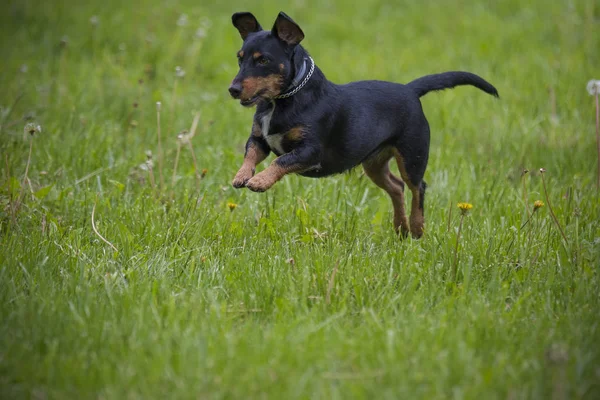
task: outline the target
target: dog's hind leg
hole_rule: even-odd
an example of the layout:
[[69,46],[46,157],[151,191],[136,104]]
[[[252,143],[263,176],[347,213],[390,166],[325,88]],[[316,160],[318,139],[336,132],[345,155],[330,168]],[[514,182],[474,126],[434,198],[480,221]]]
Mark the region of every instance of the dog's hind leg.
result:
[[410,231],[414,238],[419,238],[423,235],[424,227],[424,207],[425,193],[427,185],[423,179],[427,159],[426,155],[423,160],[420,160],[421,164],[412,157],[409,159],[401,154],[400,150],[397,150],[393,153],[402,177],[408,186],[412,193],[411,211],[410,220]]
[[395,176],[390,172],[388,164],[392,154],[385,151],[380,154],[366,161],[362,164],[366,174],[375,184],[386,191],[392,200],[394,211],[394,217],[393,221],[395,230],[404,237],[408,236],[409,226],[405,210],[404,197],[404,184],[401,179]]

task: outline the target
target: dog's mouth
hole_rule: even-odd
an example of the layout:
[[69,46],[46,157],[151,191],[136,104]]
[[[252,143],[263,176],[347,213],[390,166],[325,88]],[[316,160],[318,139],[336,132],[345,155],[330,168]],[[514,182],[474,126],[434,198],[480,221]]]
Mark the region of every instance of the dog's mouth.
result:
[[242,99],[240,100],[240,104],[245,107],[250,107],[254,105],[260,100],[262,99],[262,95],[264,94],[266,90],[261,90],[255,95],[249,99]]

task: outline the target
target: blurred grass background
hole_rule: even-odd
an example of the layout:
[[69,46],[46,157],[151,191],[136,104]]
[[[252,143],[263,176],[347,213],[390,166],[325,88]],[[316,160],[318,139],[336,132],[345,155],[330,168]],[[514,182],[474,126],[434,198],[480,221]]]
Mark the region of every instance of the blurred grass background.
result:
[[[584,90],[588,80],[600,77],[600,7],[596,1],[395,1],[193,2],[189,1],[107,2],[4,1],[0,7],[0,141],[2,190],[0,194],[0,393],[5,398],[354,398],[594,398],[599,395],[598,271],[600,249],[599,198],[597,193],[593,98]],[[229,184],[241,162],[253,114],[228,97],[227,86],[237,71],[235,56],[241,41],[229,18],[234,11],[252,11],[267,30],[281,9],[295,19],[307,35],[303,43],[329,79],[337,83],[370,78],[406,82],[422,75],[449,70],[469,70],[491,81],[501,93],[499,102],[469,87],[426,96],[422,100],[432,131],[425,239],[400,242],[392,232],[390,199],[357,171],[320,181],[290,175],[264,195],[234,190]],[[160,192],[150,186],[145,151],[152,150],[158,183],[156,102],[160,100],[166,187]],[[174,185],[170,185],[179,134],[199,112],[201,122],[192,143],[199,170],[206,169],[198,188],[190,150],[183,147]],[[523,229],[534,199],[547,202],[538,169],[545,167],[549,198],[569,243],[564,242],[545,205]],[[459,222],[457,201],[470,201],[475,207],[464,223],[459,249],[458,281],[450,282]],[[39,123],[43,131],[34,137],[28,185],[23,186],[30,141],[22,131],[27,122]],[[97,228],[119,249],[115,252],[92,231],[91,214],[95,206]]]

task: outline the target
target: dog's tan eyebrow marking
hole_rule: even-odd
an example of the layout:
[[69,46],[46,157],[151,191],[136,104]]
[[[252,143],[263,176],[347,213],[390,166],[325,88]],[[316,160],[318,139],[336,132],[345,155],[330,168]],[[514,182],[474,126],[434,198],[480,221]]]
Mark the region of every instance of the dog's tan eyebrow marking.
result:
[[244,51],[240,50],[237,54],[238,57],[243,58],[244,54]]
[[262,55],[260,52],[255,52],[254,54],[253,52],[253,58],[255,59],[257,59],[263,56]]

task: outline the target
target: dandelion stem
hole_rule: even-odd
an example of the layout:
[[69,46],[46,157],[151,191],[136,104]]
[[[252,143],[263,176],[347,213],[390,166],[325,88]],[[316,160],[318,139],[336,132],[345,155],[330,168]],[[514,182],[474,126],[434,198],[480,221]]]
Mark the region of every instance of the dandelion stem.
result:
[[118,249],[110,242],[99,233],[96,227],[94,218],[97,200],[97,197],[93,207],[91,217],[91,221],[93,230],[98,237],[107,244],[116,252],[118,252]]
[[333,289],[334,285],[335,278],[338,271],[339,263],[339,259],[336,263],[336,264],[329,280],[326,296],[326,304],[330,304],[331,297],[331,293]]
[[163,172],[163,155],[161,139],[161,131],[160,110],[161,108],[158,102],[157,107],[157,128],[158,150],[158,163],[159,173],[160,185],[160,189],[163,190],[165,185],[164,181]]
[[197,161],[194,150],[191,141],[192,140],[188,141],[189,148],[192,156],[194,168],[194,170],[196,178],[196,189],[199,190],[201,177],[198,171]]
[[598,166],[597,187],[597,191],[600,191],[600,109],[598,89],[597,90],[595,95],[596,117],[596,132],[597,144],[598,162]]
[[451,199],[450,201],[449,210],[448,214],[448,218],[447,231],[450,232],[451,225],[452,209],[453,208],[452,205],[453,203]]
[[150,165],[148,165],[148,170],[149,178],[151,185],[151,186],[153,190],[154,191],[156,187],[155,182],[153,171],[153,167]]
[[557,117],[556,96],[554,88],[550,85],[549,90],[551,110],[551,115],[552,119],[556,120],[558,118]]
[[177,148],[176,155],[174,163],[172,178],[171,187],[171,199],[175,198],[174,197],[174,190],[175,184],[178,165],[179,158],[181,150],[181,144],[178,140],[177,143]]
[[463,222],[465,216],[464,212],[461,216],[461,217],[457,234],[457,238],[456,242],[455,253],[454,261],[452,269],[451,280],[455,281],[457,273],[458,255],[458,250],[461,231]]
[[196,176],[196,187],[198,191],[200,183],[201,177],[198,168],[197,160],[193,148],[192,144],[192,140],[194,136],[198,126],[200,117],[199,111],[195,116],[192,124],[188,138],[188,143],[193,160],[194,167],[194,171]]
[[564,240],[567,245],[569,244],[569,243],[565,234],[556,216],[553,211],[549,198],[546,186],[544,177],[544,173],[542,172],[541,174],[544,190],[545,195],[550,213]]
[[31,185],[29,182],[28,176],[28,172],[30,164],[32,154],[33,140],[33,136],[30,141],[30,145],[26,167],[25,174],[21,186],[17,204],[17,208],[19,206],[24,194],[24,189],[27,182],[29,187],[32,192]]
[[528,199],[526,183],[527,170],[524,170],[522,176],[523,195],[523,199],[525,206],[526,211],[529,218],[531,217],[531,213],[528,206]]

